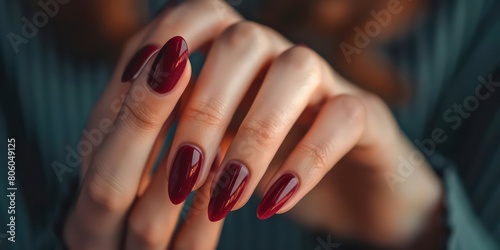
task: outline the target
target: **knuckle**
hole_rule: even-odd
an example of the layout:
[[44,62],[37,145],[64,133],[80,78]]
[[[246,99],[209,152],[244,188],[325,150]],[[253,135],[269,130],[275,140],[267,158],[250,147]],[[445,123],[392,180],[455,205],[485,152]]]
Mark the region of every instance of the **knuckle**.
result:
[[329,157],[330,147],[326,145],[320,145],[309,143],[302,143],[297,146],[298,151],[303,155],[306,163],[308,173],[317,173],[323,171],[327,166],[329,162]]
[[348,121],[350,121],[354,124],[360,125],[363,124],[367,112],[364,103],[358,98],[353,96],[347,95],[341,95],[336,98],[340,105],[342,110],[346,116]]
[[86,190],[88,197],[93,204],[102,209],[112,212],[123,211],[127,209],[129,204],[127,199],[124,199],[124,194],[123,185],[118,182],[115,178],[111,177],[112,174],[103,170],[96,172],[88,182]]
[[280,132],[283,123],[276,119],[251,119],[248,121],[243,123],[240,128],[241,133],[244,138],[249,142],[259,147],[266,148],[272,145],[278,136]]
[[154,109],[143,103],[142,104],[134,102],[128,100],[124,102],[121,114],[120,115],[120,119],[124,119],[127,121],[126,124],[142,130],[154,130],[161,127],[162,123],[160,118],[158,114],[154,110]]
[[313,82],[318,82],[321,74],[320,60],[314,51],[310,49],[303,46],[295,46],[285,51],[279,55],[275,62],[277,67],[285,71],[292,72],[296,72],[300,75],[305,77]]
[[264,29],[259,25],[253,22],[246,21],[242,21],[231,25],[225,30],[223,32],[219,38],[217,44],[220,44],[222,48],[226,50],[231,49],[238,49],[246,51],[252,51],[248,49],[249,47],[258,48],[264,48],[267,44],[267,36]]
[[129,233],[131,233],[135,239],[139,240],[143,244],[147,246],[151,246],[161,245],[162,242],[166,235],[164,235],[164,229],[161,222],[152,220],[145,216],[139,210],[133,209],[127,221]]
[[226,111],[223,101],[218,98],[211,98],[209,99],[197,99],[189,104],[184,110],[183,113],[184,118],[188,121],[192,121],[200,123],[203,125],[207,125],[212,127],[216,127],[221,125],[224,119],[224,115]]

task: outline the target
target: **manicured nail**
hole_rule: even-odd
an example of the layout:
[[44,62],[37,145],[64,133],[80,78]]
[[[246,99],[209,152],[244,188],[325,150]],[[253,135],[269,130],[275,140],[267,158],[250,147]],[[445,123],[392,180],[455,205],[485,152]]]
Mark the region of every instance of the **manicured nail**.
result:
[[272,216],[282,208],[285,203],[289,200],[296,190],[298,186],[298,178],[292,174],[285,174],[278,179],[271,187],[265,195],[259,205],[257,211],[257,217],[262,220],[266,219]]
[[153,64],[152,68],[152,72],[149,77],[148,82],[152,89],[161,94],[170,92],[178,82],[186,66],[188,55],[188,50],[186,41],[181,36],[177,36],[172,38],[163,46]]
[[249,175],[249,171],[243,164],[236,162],[229,162],[224,169],[216,183],[216,184],[213,188],[208,208],[208,218],[213,222],[223,219],[231,210],[237,202],[246,187]]
[[133,80],[137,78],[144,67],[152,56],[160,49],[157,45],[150,44],[143,47],[138,51],[136,53],[129,62],[124,71],[121,80],[123,82],[127,82]]
[[183,145],[176,153],[170,172],[168,183],[168,191],[170,199],[174,204],[178,204],[182,202],[187,198],[196,182],[200,172],[203,162],[203,154],[200,150],[190,145]]

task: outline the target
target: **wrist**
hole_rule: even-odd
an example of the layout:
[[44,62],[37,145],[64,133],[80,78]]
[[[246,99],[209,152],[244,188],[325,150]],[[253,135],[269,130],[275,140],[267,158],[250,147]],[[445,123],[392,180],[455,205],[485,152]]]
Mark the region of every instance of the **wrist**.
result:
[[399,228],[400,236],[403,242],[410,242],[415,238],[419,236],[424,229],[428,227],[428,221],[435,216],[436,210],[442,206],[443,188],[439,178],[420,151],[414,147],[405,137],[401,149],[400,156],[404,158],[408,164],[405,167],[414,169],[409,170],[408,174],[400,185],[395,191],[401,206],[401,210]]

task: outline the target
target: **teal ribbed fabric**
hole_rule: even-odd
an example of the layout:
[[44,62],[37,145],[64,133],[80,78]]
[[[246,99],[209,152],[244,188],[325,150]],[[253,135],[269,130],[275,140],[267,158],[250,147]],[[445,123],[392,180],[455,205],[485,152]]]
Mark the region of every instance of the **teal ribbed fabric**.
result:
[[[486,100],[480,102],[479,107],[456,129],[442,115],[456,103],[463,104],[467,97],[475,94],[475,89],[480,83],[478,76],[487,79],[491,75],[500,82],[500,5],[498,1],[482,0],[443,0],[436,4],[436,9],[424,17],[406,37],[387,45],[387,55],[412,82],[415,96],[410,103],[392,109],[402,129],[412,141],[430,139],[434,128],[442,128],[448,136],[447,142],[437,145],[436,153],[428,155],[428,159],[442,177],[446,195],[451,233],[448,244],[450,249],[497,249],[500,238],[500,136],[500,87]],[[26,165],[18,165],[29,179],[17,180],[18,185],[24,184],[17,194],[16,244],[11,244],[1,235],[6,231],[0,226],[0,249],[57,249],[61,247],[56,231],[57,224],[64,213],[65,206],[75,195],[78,168],[59,181],[52,167],[53,162],[65,162],[67,147],[75,149],[92,107],[104,89],[113,68],[112,63],[84,61],[58,48],[50,23],[39,30],[39,34],[19,47],[19,53],[15,52],[7,36],[11,32],[19,34],[21,30],[21,16],[31,17],[34,12],[22,9],[22,1],[7,1],[0,1],[0,78],[2,85],[0,119],[0,152],[6,152],[6,139],[15,135],[19,148],[25,147],[33,151],[31,155],[18,155],[18,160],[25,156]],[[259,200],[253,197],[247,206],[227,216],[218,249],[316,249],[316,236],[283,216],[277,216],[265,221],[259,221],[254,214]],[[0,193],[1,197],[0,225],[7,225],[5,190],[6,170],[0,172]],[[246,13],[254,9],[257,2],[248,0],[239,6]],[[162,1],[151,1],[152,14],[163,5]]]

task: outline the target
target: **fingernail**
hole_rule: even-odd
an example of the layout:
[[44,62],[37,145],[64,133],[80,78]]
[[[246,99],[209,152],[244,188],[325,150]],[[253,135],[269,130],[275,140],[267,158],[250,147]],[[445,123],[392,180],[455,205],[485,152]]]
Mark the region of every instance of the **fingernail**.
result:
[[196,182],[203,162],[203,156],[202,151],[190,145],[182,145],[177,152],[174,159],[170,173],[168,184],[168,190],[170,199],[174,204],[178,204],[182,202],[187,198]]
[[271,187],[265,195],[261,201],[258,207],[257,212],[257,217],[262,220],[266,219],[272,216],[282,208],[285,203],[289,200],[296,190],[298,186],[298,178],[292,174],[285,174],[278,179]]
[[186,41],[181,36],[177,36],[172,38],[163,46],[153,64],[152,68],[152,72],[149,77],[148,82],[151,88],[158,93],[162,94],[170,92],[178,82],[186,66],[188,55],[188,50]]
[[227,164],[216,183],[213,189],[209,203],[208,210],[208,218],[213,222],[223,219],[231,210],[237,202],[247,184],[249,173],[248,169],[243,164],[236,162],[231,162]]
[[143,47],[138,51],[136,53],[129,62],[126,67],[123,73],[121,80],[123,82],[127,82],[136,79],[144,67],[152,56],[160,49],[157,45],[150,44]]

